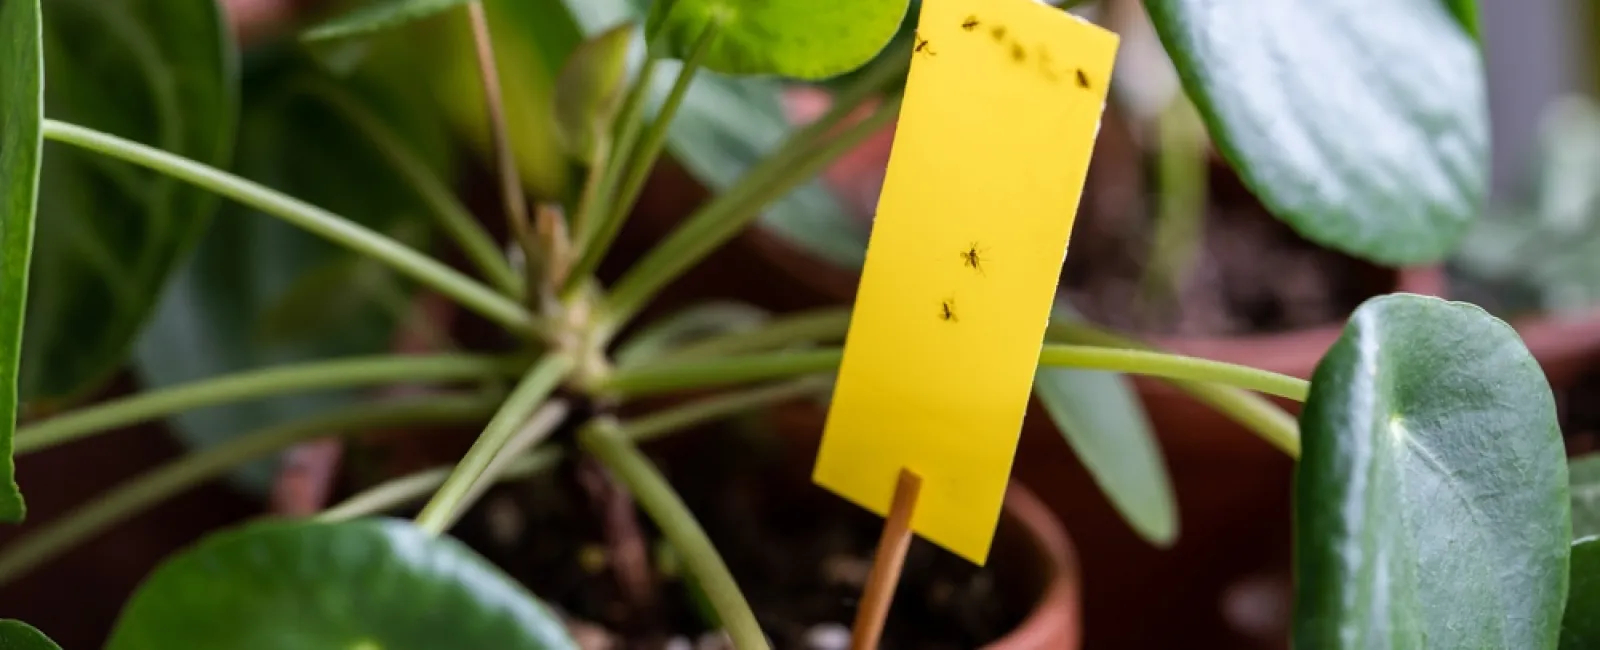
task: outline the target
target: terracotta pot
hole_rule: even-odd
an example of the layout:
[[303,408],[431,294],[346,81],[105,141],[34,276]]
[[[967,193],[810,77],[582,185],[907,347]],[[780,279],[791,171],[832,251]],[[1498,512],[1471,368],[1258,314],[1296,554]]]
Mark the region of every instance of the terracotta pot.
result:
[[[1008,488],[992,557],[1007,559],[995,566],[1005,565],[999,583],[1027,591],[1034,603],[1026,617],[1013,631],[984,647],[988,650],[1077,650],[1082,642],[1080,571],[1073,543],[1061,523],[1041,499],[1015,481]],[[339,445],[323,443],[305,450],[316,458],[303,463],[285,463],[275,482],[274,514],[304,516],[324,509],[338,482]],[[821,427],[821,411],[802,407],[792,413],[807,422],[798,434],[782,438],[793,466],[802,469],[794,477],[808,476]],[[772,489],[792,489],[786,483]],[[790,424],[785,430],[794,430],[793,419]]]

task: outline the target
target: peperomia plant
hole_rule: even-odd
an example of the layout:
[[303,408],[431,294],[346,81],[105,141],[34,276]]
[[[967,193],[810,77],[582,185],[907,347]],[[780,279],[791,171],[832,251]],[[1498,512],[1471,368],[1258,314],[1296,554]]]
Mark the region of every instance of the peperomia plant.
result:
[[[24,454],[136,422],[174,416],[191,432],[241,428],[0,549],[0,580],[8,580],[165,497],[304,440],[382,429],[483,425],[470,450],[453,466],[385,481],[308,521],[259,522],[216,534],[160,566],[128,604],[109,644],[114,649],[193,647],[576,647],[551,611],[497,568],[443,535],[495,482],[577,463],[597,463],[647,513],[682,560],[714,621],[740,649],[769,643],[715,546],[637,443],[730,415],[825,392],[850,315],[843,309],[771,317],[752,308],[707,304],[649,324],[635,322],[662,290],[756,219],[794,230],[817,200],[803,185],[827,163],[892,120],[910,48],[906,0],[836,2],[683,0],[634,7],[616,0],[492,5],[458,0],[375,1],[310,31],[322,68],[256,62],[265,81],[241,92],[235,52],[213,0],[0,0],[0,347],[6,429],[0,445]],[[1399,294],[1363,304],[1310,381],[1164,352],[1060,314],[1040,355],[1039,394],[1115,503],[1147,538],[1168,543],[1177,533],[1172,498],[1149,435],[1105,418],[1099,407],[1127,397],[1111,372],[1160,376],[1247,426],[1300,462],[1296,483],[1296,643],[1303,647],[1583,647],[1583,623],[1590,596],[1567,573],[1588,558],[1572,544],[1568,478],[1549,388],[1513,330],[1473,306]],[[1275,214],[1319,242],[1386,263],[1438,260],[1478,209],[1485,177],[1482,83],[1470,1],[1408,0],[1379,7],[1348,0],[1289,10],[1263,1],[1218,9],[1192,0],[1149,0],[1148,7],[1190,94],[1223,153]],[[470,37],[482,94],[447,100],[495,156],[508,243],[493,239],[442,179],[454,161],[405,80],[409,57],[380,85],[341,75],[349,43],[384,49],[380,31],[436,14],[469,23],[426,26]],[[719,192],[611,284],[594,275],[666,150]],[[491,322],[505,344],[481,351],[385,355],[323,333],[393,328],[419,286]],[[835,103],[819,121],[739,151],[758,160],[718,160],[711,142],[745,125],[717,122],[729,96],[771,102],[771,78],[832,82]],[[507,109],[535,95],[500,71],[507,54],[566,44],[561,67],[545,74],[555,93],[535,110]],[[142,327],[136,358],[151,391],[62,412],[124,362]],[[560,136],[559,164],[531,174],[526,142],[530,121]],[[710,389],[718,394],[626,420],[617,413],[642,397]],[[7,452],[0,483],[0,519],[24,516]],[[50,647],[35,630],[13,621],[0,622],[0,646]],[[404,398],[362,399],[351,390],[405,384],[438,389]],[[448,240],[476,273],[467,275],[423,251]],[[414,521],[372,517],[420,498],[426,501]],[[1306,402],[1299,423],[1255,392]],[[13,433],[19,390],[35,415]],[[520,10],[550,21],[495,21]],[[538,40],[524,29],[573,30]],[[355,178],[383,190],[351,192]],[[644,57],[630,66],[640,30]]]

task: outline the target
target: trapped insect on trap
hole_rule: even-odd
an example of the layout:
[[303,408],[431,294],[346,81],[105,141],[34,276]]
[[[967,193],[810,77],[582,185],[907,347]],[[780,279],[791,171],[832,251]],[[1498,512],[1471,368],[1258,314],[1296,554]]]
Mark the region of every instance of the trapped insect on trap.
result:
[[857,647],[872,647],[912,532],[977,564],[985,564],[1001,509],[1037,362],[1106,97],[1118,43],[1117,35],[1037,0],[923,0],[903,102],[833,398],[813,476],[816,483],[888,519],[871,580],[857,619]]

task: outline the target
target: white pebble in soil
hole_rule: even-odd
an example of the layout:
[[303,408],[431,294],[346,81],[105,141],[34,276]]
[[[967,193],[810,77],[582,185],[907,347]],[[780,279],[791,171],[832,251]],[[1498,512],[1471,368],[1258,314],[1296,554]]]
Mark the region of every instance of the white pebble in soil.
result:
[[851,642],[851,634],[849,629],[842,624],[829,622],[816,625],[807,630],[804,640],[806,650],[848,650]]

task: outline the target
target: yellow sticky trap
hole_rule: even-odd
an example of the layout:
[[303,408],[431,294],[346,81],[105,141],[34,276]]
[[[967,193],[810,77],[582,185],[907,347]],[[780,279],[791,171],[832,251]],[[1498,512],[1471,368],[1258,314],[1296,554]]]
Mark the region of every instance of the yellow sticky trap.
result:
[[986,561],[999,516],[1049,314],[1102,113],[1119,38],[1115,34],[1035,0],[923,0],[901,113],[813,480],[879,515],[887,514],[900,469],[909,469],[923,480],[911,523],[914,532],[980,565]]

